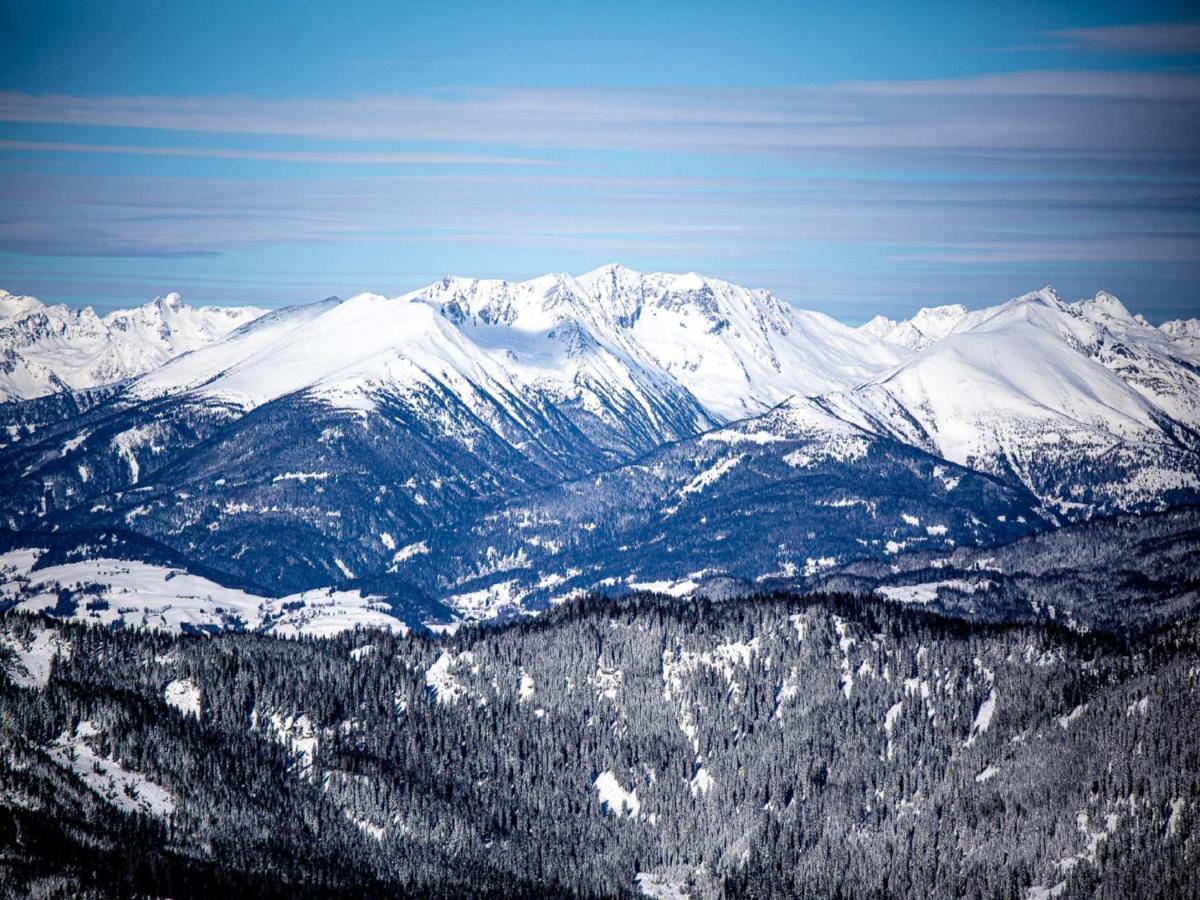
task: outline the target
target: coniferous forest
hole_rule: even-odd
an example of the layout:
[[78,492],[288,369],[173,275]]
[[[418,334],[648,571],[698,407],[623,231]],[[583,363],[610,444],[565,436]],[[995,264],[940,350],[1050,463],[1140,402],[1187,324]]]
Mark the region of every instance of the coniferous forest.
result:
[[565,605],[536,620],[442,636],[361,630],[326,639],[285,640],[250,634],[174,636],[10,615],[2,622],[5,677],[0,684],[0,893],[33,896],[560,896],[1105,898],[1197,896],[1200,891],[1200,626],[1189,620],[1128,638],[1043,624],[985,625],[850,596],[769,596],[725,604],[637,595],[621,600],[590,598]]

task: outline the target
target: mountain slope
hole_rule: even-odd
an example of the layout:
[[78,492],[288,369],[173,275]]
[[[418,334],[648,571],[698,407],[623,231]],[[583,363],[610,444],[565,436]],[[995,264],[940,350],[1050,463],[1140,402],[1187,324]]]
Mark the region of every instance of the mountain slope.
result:
[[[806,396],[856,384],[910,355],[823,315],[796,310],[764,291],[754,291],[698,275],[643,274],[612,264],[580,276],[550,275],[520,283],[452,278],[400,298],[432,305],[524,382],[547,388],[561,402],[592,412],[610,427],[640,419],[639,428],[662,442],[688,436],[716,424],[758,413],[795,394]],[[676,407],[684,414],[669,418]],[[651,449],[643,440],[638,449]]]
[[680,603],[642,596],[623,602],[574,603],[533,626],[470,630],[451,639],[365,630],[322,641],[280,641],[256,634],[193,639],[7,616],[0,623],[0,880],[12,895],[228,897],[622,897],[655,890],[658,897],[944,897],[1066,898],[1195,897],[1200,886],[1200,794],[1196,782],[1198,630],[1194,620],[1127,642],[1050,627],[975,627],[877,601],[778,597],[735,603]]
[[524,283],[449,278],[400,298],[435,309],[518,382],[543,392],[598,443],[620,454],[648,451],[661,443],[694,434],[718,422],[685,387],[660,368],[620,326],[616,309],[587,299],[581,283],[567,275],[550,275]]
[[1163,323],[1159,329],[1171,338],[1173,351],[1183,355],[1192,363],[1200,364],[1200,319],[1192,319],[1184,320],[1175,320]]
[[[554,275],[519,283],[450,278],[395,299],[369,294],[272,312],[126,383],[0,407],[0,512],[7,547],[41,546],[62,563],[102,555],[201,568],[210,579],[276,598],[321,587],[358,588],[426,605],[444,603],[469,619],[534,608],[582,589],[656,583],[676,591],[719,580],[790,579],[862,558],[889,558],[906,548],[992,545],[1068,519],[1121,510],[1152,510],[1200,499],[1200,370],[1180,354],[1178,337],[1129,314],[1110,294],[1068,305],[1048,289],[976,312],[944,307],[913,316],[927,344],[917,352],[782,304],[772,296],[694,275],[643,275],[613,265],[578,277]],[[22,316],[33,303],[10,297],[4,308]]]
[[90,307],[74,311],[64,305],[48,306],[31,297],[19,297],[0,291],[0,402],[32,398],[64,390],[77,391],[122,380],[152,370],[172,358],[215,342],[241,325],[262,315],[264,311],[253,307],[188,307],[174,292],[136,309],[114,311],[100,318]]
[[490,618],[546,605],[585,590],[638,586],[687,594],[705,582],[732,578],[744,581],[797,578],[857,558],[885,558],[909,548],[996,544],[1045,526],[1033,495],[834,418],[807,400],[795,399],[765,414],[663,448],[632,463],[525,495],[462,527],[433,534],[421,551],[397,562],[399,574],[424,587],[466,618]]
[[1108,294],[1080,304],[1066,304],[1048,289],[963,316],[952,332],[908,362],[852,390],[830,394],[819,401],[823,409],[865,429],[886,434],[957,463],[1021,482],[1053,509],[1072,517],[1100,512],[1151,508],[1200,498],[1200,374],[1166,353],[1163,333],[1131,318]]
[[793,395],[810,396],[854,385],[906,359],[910,354],[819,313],[799,311],[765,291],[753,291],[693,273],[682,275],[643,275],[614,264],[579,277],[592,302],[617,312],[617,323],[661,367],[699,399],[704,406],[728,421],[762,412]]

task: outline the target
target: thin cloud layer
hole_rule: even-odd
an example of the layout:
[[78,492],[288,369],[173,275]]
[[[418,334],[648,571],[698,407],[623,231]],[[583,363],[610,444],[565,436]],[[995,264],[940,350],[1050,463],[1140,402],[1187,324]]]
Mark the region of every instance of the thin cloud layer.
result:
[[[0,93],[0,120],[11,130],[0,146],[9,175],[0,181],[0,252],[48,263],[45,283],[58,283],[51,260],[102,258],[193,260],[263,254],[344,270],[348,258],[405,273],[444,264],[467,274],[530,275],[549,268],[586,268],[613,258],[663,269],[705,269],[769,288],[806,305],[821,306],[823,297],[879,298],[891,283],[892,313],[934,300],[951,301],[984,282],[1015,290],[1038,286],[1063,271],[1096,274],[1088,288],[1154,287],[1177,310],[1197,273],[1200,256],[1200,128],[1200,76],[1176,72],[1029,71],[949,79],[844,82],[825,86],[719,89],[502,89],[330,99],[78,96]],[[204,299],[244,298],[245,290],[229,284]],[[416,284],[374,282],[353,286],[400,290]],[[1138,274],[1116,284],[1099,273]]]
[[1200,54],[1200,21],[1059,29],[1046,32],[1046,36],[1055,41],[1057,46],[1084,51],[1102,51],[1146,55],[1191,55]]
[[1200,108],[1200,76],[1150,73],[1050,71],[943,80],[842,83],[826,87],[710,89],[520,89],[480,91],[470,96],[417,94],[331,100],[230,97],[87,97],[0,92],[0,122],[145,129],[169,132],[254,135],[338,141],[467,143],[489,146],[600,150],[742,153],[768,155],[825,150],[901,148],[1012,151],[1048,149],[1101,153],[1134,150],[1156,152],[1195,151],[1197,139],[1195,121]]

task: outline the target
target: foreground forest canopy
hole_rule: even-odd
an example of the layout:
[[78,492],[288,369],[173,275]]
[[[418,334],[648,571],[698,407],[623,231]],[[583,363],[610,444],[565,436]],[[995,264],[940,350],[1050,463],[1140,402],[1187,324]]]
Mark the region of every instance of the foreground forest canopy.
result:
[[1183,897],[1200,895],[1200,659],[1195,618],[1129,639],[1040,625],[974,625],[871,600],[781,595],[722,604],[638,595],[621,601],[585,599],[528,622],[445,637],[361,630],[330,639],[283,640],[250,634],[191,636],[104,629],[10,613],[0,631],[0,893],[38,896],[387,895],[807,897]]

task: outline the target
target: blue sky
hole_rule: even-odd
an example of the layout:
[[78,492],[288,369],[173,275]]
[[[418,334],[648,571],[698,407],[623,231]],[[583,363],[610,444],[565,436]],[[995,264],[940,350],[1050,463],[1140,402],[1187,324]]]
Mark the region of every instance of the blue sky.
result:
[[1153,321],[1200,313],[1196,288],[1200,265],[1200,16],[1190,4],[416,3],[8,3],[0,7],[6,50],[0,69],[0,286],[47,299],[110,308],[178,288],[190,302],[284,304],[368,290],[397,294],[450,273],[520,279],[553,270],[580,272],[614,260],[642,270],[699,271],[773,291],[796,304],[860,322],[878,310],[897,317],[934,302],[981,305],[1051,283],[1068,297],[1112,290]]

